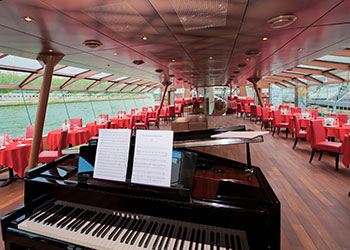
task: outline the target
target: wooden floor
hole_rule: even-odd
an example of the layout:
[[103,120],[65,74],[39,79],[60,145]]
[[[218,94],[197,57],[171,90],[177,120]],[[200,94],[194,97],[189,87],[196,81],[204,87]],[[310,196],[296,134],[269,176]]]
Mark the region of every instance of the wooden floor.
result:
[[[298,142],[296,150],[292,150],[294,139],[285,139],[285,133],[273,136],[269,134],[264,136],[264,143],[251,145],[252,161],[253,165],[260,167],[281,202],[282,218],[281,243],[281,249],[350,249],[350,197],[347,196],[350,188],[350,169],[340,164],[339,172],[335,170],[335,162],[334,157],[324,154],[322,161],[318,161],[318,154],[314,159],[312,164],[308,163],[310,155],[310,144],[304,141]],[[6,187],[0,189],[0,217],[23,203],[23,181],[18,181]],[[242,124],[254,130],[259,130],[260,126],[247,119],[238,118],[234,115],[227,126]],[[222,151],[222,154],[228,156],[231,152]],[[3,249],[3,242],[0,240],[0,249]]]

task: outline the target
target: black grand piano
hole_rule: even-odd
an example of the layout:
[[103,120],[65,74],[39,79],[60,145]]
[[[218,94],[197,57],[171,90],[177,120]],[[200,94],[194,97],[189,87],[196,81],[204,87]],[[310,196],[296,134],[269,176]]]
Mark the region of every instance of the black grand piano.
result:
[[93,165],[97,142],[91,141],[89,146],[80,147],[80,154],[69,154],[55,161],[28,171],[25,180],[25,204],[1,218],[2,233],[6,249],[149,249],[166,250],[191,249],[195,250],[258,249],[280,249],[280,204],[276,196],[259,168],[251,166],[249,158],[246,164],[195,151],[196,146],[207,146],[241,144],[247,144],[247,157],[250,158],[249,144],[264,141],[261,136],[254,139],[210,139],[211,135],[233,130],[245,130],[244,126],[237,126],[229,128],[213,129],[192,132],[178,132],[174,134],[174,147],[172,165],[171,187],[156,187],[130,183],[133,149],[135,138],[132,136],[127,182],[118,182],[94,179],[90,171],[81,168],[80,163],[87,162]]

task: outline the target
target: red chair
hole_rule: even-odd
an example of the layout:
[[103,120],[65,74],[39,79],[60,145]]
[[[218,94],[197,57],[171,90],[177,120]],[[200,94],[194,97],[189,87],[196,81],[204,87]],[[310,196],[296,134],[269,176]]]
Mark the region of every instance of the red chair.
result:
[[256,123],[259,119],[261,122],[262,118],[262,107],[260,105],[256,105]]
[[134,126],[133,127],[134,129],[141,128],[148,129],[149,118],[149,114],[148,111],[145,115],[144,122],[135,122]]
[[310,114],[312,118],[317,118],[318,116],[318,110],[316,109],[309,109],[308,111]]
[[33,138],[34,128],[34,126],[33,125],[29,125],[27,126],[26,127],[26,133],[25,137],[28,138]]
[[46,163],[54,160],[62,156],[62,149],[65,149],[67,146],[67,139],[68,131],[62,131],[60,134],[58,147],[57,150],[58,151],[43,151],[39,153],[38,159],[38,163]]
[[244,104],[244,113],[246,118],[249,114],[250,117],[251,113],[251,106],[247,104]]
[[250,115],[250,119],[255,118],[256,120],[257,112],[257,106],[255,105],[250,105],[250,110],[251,108]]
[[241,117],[244,113],[244,107],[242,103],[237,103],[237,118],[239,114]]
[[[261,128],[262,130],[263,126],[267,124],[268,123],[272,123],[273,119],[274,118],[270,118],[268,112],[268,108],[265,107],[261,109],[262,114],[261,119]],[[272,124],[271,126],[271,132],[272,130]]]
[[280,129],[283,128],[287,129],[286,130],[286,138],[288,138],[289,129],[288,128],[288,123],[283,123],[281,117],[281,111],[279,110],[274,110],[273,113],[272,128],[273,126],[273,137],[276,129],[277,127],[278,129],[278,134],[280,133]]
[[173,105],[169,106],[168,105],[167,112],[167,118],[169,118],[173,119],[175,116],[175,106]]
[[300,107],[292,107],[291,110],[292,115],[293,114],[300,113],[301,115],[302,111],[302,108]]
[[129,129],[133,130],[134,125],[136,121],[135,122],[135,118],[133,114],[130,119],[130,121],[128,127]]
[[154,118],[149,117],[148,120],[148,124],[153,123],[158,127],[159,120],[159,116],[157,111],[156,113],[156,117]]
[[82,127],[82,118],[73,118],[71,119],[70,120],[70,128],[74,128],[74,124],[75,125],[78,127]]
[[302,131],[300,125],[298,116],[294,114],[293,116],[293,120],[295,128],[295,142],[293,146],[293,149],[295,149],[297,143],[299,138],[302,139],[306,139],[307,134],[306,131]]
[[181,104],[177,104],[175,107],[175,115],[180,116],[184,115],[183,114],[184,109],[184,105],[180,103]]
[[311,145],[312,151],[309,163],[311,163],[315,152],[317,150],[321,151],[320,152],[319,160],[321,160],[323,152],[324,151],[332,152],[336,154],[336,170],[338,170],[339,162],[339,156],[341,152],[341,148],[342,144],[343,143],[337,142],[326,141],[326,134],[325,129],[321,120],[312,120],[311,123],[310,127],[311,139]]
[[279,110],[284,109],[290,110],[289,109],[289,105],[279,105],[279,109],[278,107]]
[[337,117],[339,121],[339,125],[342,126],[342,124],[343,124],[347,123],[348,119],[348,114],[338,114]]
[[159,118],[167,119],[167,108],[169,107],[162,107],[161,112],[160,110]]
[[111,121],[108,121],[108,120],[103,123],[105,129],[110,129],[111,127]]

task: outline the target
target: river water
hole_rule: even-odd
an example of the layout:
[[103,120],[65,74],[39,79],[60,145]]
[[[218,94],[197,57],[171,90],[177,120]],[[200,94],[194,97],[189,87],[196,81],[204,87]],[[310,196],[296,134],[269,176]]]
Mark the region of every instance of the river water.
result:
[[[154,98],[145,98],[143,99],[132,99],[89,102],[82,102],[66,103],[66,104],[70,118],[82,118],[84,127],[88,123],[94,121],[99,114],[109,114],[109,117],[116,117],[118,110],[124,110],[129,114],[132,108],[138,108],[140,111],[142,107],[155,106]],[[19,105],[17,106],[8,106],[0,107],[0,135],[5,134],[12,136],[14,138],[25,135],[26,125],[31,125],[24,105]],[[61,128],[61,125],[65,119],[69,120],[69,118],[64,103],[57,103],[55,104],[48,104],[43,134],[46,135],[49,131]],[[34,125],[35,120],[37,105],[28,105],[28,110],[31,121]]]

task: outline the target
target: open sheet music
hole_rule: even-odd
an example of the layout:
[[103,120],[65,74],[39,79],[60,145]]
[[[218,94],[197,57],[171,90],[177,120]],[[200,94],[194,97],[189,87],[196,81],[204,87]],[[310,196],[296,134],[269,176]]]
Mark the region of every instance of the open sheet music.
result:
[[128,164],[128,160],[130,144],[131,131],[128,129],[99,129],[99,137],[96,154],[95,167],[93,177],[102,179],[118,181],[126,181],[126,177]]
[[173,146],[173,131],[158,131],[146,130],[137,130],[136,134],[136,138],[134,158],[131,182],[141,184],[170,187],[171,183],[172,152]]

